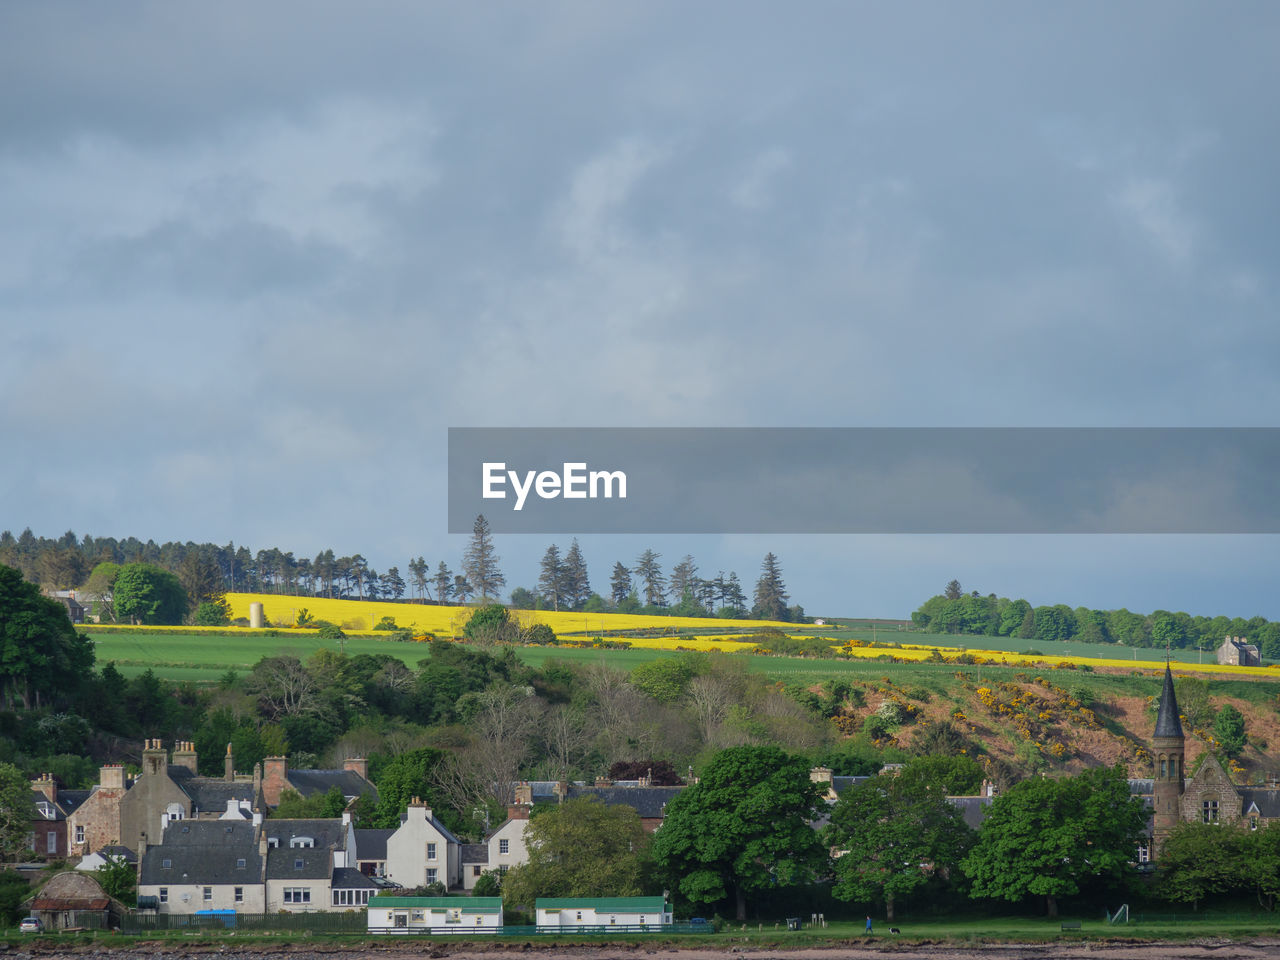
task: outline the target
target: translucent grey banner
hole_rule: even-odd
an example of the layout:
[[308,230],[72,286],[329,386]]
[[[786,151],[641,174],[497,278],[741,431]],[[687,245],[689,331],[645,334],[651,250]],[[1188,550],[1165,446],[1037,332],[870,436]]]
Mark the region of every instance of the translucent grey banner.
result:
[[477,515],[483,513],[496,533],[803,533],[1280,533],[1280,428],[453,428],[449,430],[449,532],[470,533]]

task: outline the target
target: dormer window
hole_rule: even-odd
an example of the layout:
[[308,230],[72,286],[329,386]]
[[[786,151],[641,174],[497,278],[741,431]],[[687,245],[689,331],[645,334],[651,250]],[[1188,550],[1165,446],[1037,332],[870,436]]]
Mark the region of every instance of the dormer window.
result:
[[38,807],[43,817],[47,819],[55,819],[55,814],[52,804],[46,801],[42,801],[38,803]]
[[269,837],[268,840],[268,847],[272,849],[279,847],[279,839],[276,837]]
[[302,836],[290,838],[290,848],[310,848],[314,847],[314,839],[310,837]]

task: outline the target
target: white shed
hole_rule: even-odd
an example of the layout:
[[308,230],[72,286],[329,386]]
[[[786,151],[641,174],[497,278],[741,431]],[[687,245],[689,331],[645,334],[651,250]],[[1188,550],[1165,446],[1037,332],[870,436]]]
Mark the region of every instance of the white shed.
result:
[[369,933],[392,934],[427,933],[441,934],[470,932],[478,929],[494,929],[503,926],[502,898],[498,897],[408,897],[379,895],[369,899],[367,913],[367,929]]
[[673,923],[671,906],[661,896],[651,897],[577,898],[539,898],[536,902],[536,921],[539,929],[577,930],[592,931],[622,927],[638,929],[656,929]]

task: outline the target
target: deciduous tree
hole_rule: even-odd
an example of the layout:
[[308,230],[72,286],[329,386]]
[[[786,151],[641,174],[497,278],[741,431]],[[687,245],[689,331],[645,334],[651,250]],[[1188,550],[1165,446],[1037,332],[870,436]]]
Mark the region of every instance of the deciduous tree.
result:
[[538,897],[606,897],[637,896],[654,892],[649,854],[650,840],[635,809],[624,805],[607,806],[594,798],[576,798],[538,815],[529,822],[526,835],[529,860],[509,870],[503,883],[504,897],[511,903],[532,907]]
[[972,894],[1018,901],[1029,895],[1044,897],[1048,916],[1057,916],[1057,897],[1075,895],[1091,887],[1119,882],[1132,870],[1138,844],[1144,833],[1147,815],[1141,799],[1131,796],[1123,767],[1091,769],[1066,779],[1031,778],[1014,785],[994,800],[980,829],[978,842],[960,866],[973,883]]
[[935,874],[947,872],[965,856],[974,839],[958,808],[948,801],[941,786],[919,779],[889,775],[871,777],[844,792],[832,810],[826,840],[839,853],[834,860],[835,883],[831,891],[838,899],[861,902],[884,901],[888,921],[893,921],[896,902],[924,885]]
[[663,826],[654,839],[654,855],[661,877],[690,902],[711,905],[730,898],[738,920],[745,920],[747,896],[771,887],[811,882],[826,862],[825,849],[809,822],[818,814],[819,787],[810,780],[808,762],[770,746],[743,746],[720,751],[708,763],[699,782],[681,792],[668,805]]

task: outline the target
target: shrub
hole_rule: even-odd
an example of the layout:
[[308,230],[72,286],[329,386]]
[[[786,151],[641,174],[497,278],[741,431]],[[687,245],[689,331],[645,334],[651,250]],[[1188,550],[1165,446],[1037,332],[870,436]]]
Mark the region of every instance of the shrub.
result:
[[400,629],[396,623],[395,619],[390,616],[384,616],[371,628],[375,631],[396,631]]
[[202,602],[197,606],[193,619],[193,623],[198,626],[224,626],[230,623],[229,610],[224,596]]
[[346,636],[342,628],[330,622],[321,620],[314,620],[311,625],[318,627],[318,637],[321,639],[340,639]]

